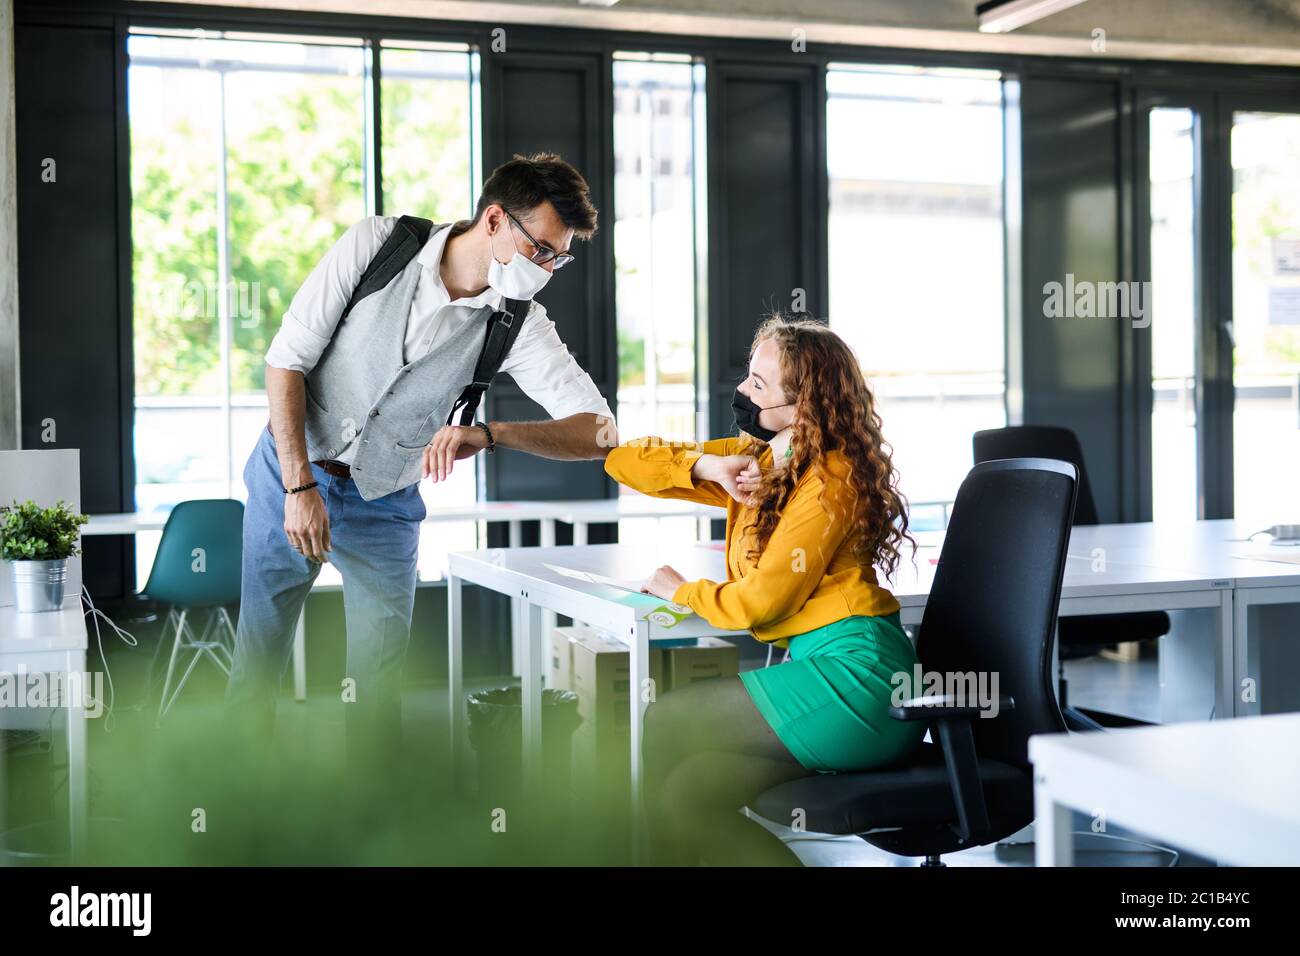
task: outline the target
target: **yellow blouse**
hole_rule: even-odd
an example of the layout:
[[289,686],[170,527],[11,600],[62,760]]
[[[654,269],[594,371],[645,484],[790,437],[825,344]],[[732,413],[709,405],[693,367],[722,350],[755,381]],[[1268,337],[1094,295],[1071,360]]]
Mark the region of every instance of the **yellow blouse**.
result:
[[[704,579],[681,584],[672,599],[691,608],[711,624],[722,629],[749,630],[760,641],[788,647],[788,638],[853,615],[878,616],[899,611],[897,599],[878,583],[874,568],[860,566],[843,522],[834,520],[826,511],[845,515],[856,491],[848,462],[837,450],[826,455],[828,481],[812,469],[800,479],[756,565],[744,555],[754,544],[744,532],[752,525],[756,510],[737,501],[717,482],[695,480],[690,473],[696,460],[705,453],[723,456],[744,453],[751,440],[742,436],[695,442],[667,442],[655,437],[638,438],[609,451],[604,468],[612,478],[648,495],[713,504],[727,509],[726,554],[728,581],[720,582]],[[771,447],[765,445],[758,459],[763,470],[771,467]],[[826,505],[818,499],[826,489]]]

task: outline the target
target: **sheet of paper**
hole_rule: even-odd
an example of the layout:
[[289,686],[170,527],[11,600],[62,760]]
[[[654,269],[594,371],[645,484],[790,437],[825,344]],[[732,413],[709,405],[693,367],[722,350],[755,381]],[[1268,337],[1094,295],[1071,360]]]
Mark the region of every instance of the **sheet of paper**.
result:
[[1272,549],[1268,551],[1258,551],[1250,553],[1233,554],[1232,557],[1254,560],[1261,560],[1300,565],[1300,552],[1293,550]]
[[641,593],[639,582],[613,578],[601,575],[594,572],[583,571],[547,563],[546,567],[558,573],[575,579],[603,585],[635,593]]

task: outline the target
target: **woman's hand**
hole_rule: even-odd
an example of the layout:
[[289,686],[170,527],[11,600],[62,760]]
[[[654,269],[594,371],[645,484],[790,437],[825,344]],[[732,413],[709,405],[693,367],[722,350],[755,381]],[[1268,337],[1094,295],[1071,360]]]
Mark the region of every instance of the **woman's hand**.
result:
[[686,580],[670,566],[660,566],[641,587],[642,593],[649,593],[668,601],[672,601],[675,592]]
[[737,490],[746,497],[746,503],[748,503],[747,498],[759,490],[762,476],[762,471],[756,459],[751,459],[750,464],[739,473],[736,480]]
[[756,459],[747,455],[720,456],[708,454],[704,454],[697,459],[692,469],[692,477],[713,481],[720,485],[735,499],[743,504],[748,504],[748,497],[752,490],[742,490],[738,483],[741,474],[752,467],[754,475],[758,474],[758,467]]

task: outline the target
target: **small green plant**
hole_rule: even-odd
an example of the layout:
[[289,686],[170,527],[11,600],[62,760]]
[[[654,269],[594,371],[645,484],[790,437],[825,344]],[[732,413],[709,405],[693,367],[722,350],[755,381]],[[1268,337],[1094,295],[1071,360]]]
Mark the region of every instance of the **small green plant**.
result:
[[87,515],[74,513],[66,502],[60,500],[50,507],[42,508],[30,499],[20,505],[16,500],[10,508],[0,509],[0,559],[11,561],[49,560],[72,557],[81,553],[78,547],[79,527],[88,521]]

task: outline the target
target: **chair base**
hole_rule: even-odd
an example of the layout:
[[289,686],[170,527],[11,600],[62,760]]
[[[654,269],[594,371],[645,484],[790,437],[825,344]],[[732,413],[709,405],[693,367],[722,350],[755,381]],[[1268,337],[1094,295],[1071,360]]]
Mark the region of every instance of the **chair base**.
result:
[[[228,678],[233,664],[233,651],[236,638],[235,628],[225,607],[217,606],[209,609],[208,617],[200,634],[196,636],[189,624],[189,609],[169,609],[163,637],[159,645],[159,653],[167,641],[168,629],[173,632],[172,648],[155,725],[159,725],[179,697],[200,659],[209,658]],[[191,654],[188,664],[173,688],[173,682],[178,660],[183,652]]]
[[1156,726],[1152,723],[1123,715],[1093,710],[1088,708],[1064,707],[1062,713],[1068,728],[1072,732],[1094,732],[1129,727]]
[[939,855],[996,843],[1025,828],[1027,820],[1023,817],[1018,816],[1014,818],[992,819],[989,838],[979,841],[963,842],[951,826],[943,824],[928,828],[914,826],[901,829],[870,831],[856,835],[865,842],[895,855],[939,860]]

